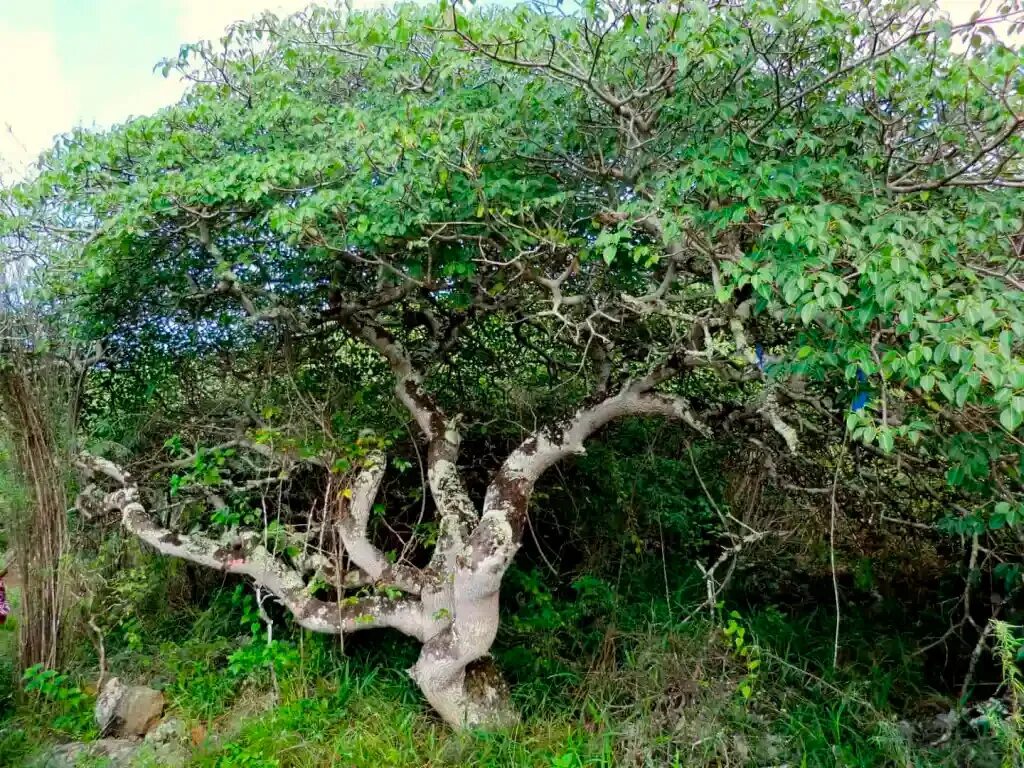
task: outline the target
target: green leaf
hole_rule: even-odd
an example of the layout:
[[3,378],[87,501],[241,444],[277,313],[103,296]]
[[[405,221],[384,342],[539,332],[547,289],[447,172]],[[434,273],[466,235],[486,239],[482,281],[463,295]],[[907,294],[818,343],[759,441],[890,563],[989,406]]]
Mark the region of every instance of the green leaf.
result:
[[894,447],[894,436],[892,430],[886,429],[878,434],[879,446],[887,453],[891,453]]
[[1013,432],[1019,427],[1024,416],[1020,413],[1011,407],[1007,407],[1002,410],[999,416],[1000,423],[1008,432]]
[[955,402],[958,407],[963,407],[970,393],[970,386],[965,382],[958,387],[955,396]]

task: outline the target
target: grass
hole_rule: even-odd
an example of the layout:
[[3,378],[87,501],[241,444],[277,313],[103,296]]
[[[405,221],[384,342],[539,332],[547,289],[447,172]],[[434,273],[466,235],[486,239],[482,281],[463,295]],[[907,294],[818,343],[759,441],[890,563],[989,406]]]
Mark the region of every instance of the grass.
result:
[[[139,617],[130,642],[109,637],[111,673],[163,688],[172,715],[183,720],[195,743],[191,765],[212,768],[308,768],[337,765],[358,767],[523,766],[578,768],[585,766],[750,766],[852,767],[999,766],[1001,759],[993,739],[954,739],[940,748],[928,748],[914,732],[915,704],[930,695],[899,636],[878,637],[867,624],[849,633],[842,666],[832,671],[827,616],[804,615],[798,620],[769,609],[732,620],[735,627],[728,635],[719,623],[703,620],[676,625],[651,613],[620,631],[613,622],[589,627],[589,639],[562,629],[566,645],[544,644],[545,660],[533,659],[521,626],[514,633],[518,646],[497,648],[497,657],[512,678],[523,722],[505,733],[456,733],[437,721],[404,671],[414,660],[417,646],[387,633],[362,635],[342,649],[337,638],[292,632],[269,657],[258,653],[262,640],[239,632],[239,607],[221,595],[205,611],[194,611],[172,623],[164,616]],[[22,766],[48,742],[92,736],[81,720],[76,728],[55,727],[64,704],[37,696],[16,700],[6,673],[0,686],[0,766]],[[83,645],[65,684],[86,688],[96,673],[90,646]],[[12,670],[14,631],[0,629],[0,673]],[[276,689],[268,671],[275,664]]]

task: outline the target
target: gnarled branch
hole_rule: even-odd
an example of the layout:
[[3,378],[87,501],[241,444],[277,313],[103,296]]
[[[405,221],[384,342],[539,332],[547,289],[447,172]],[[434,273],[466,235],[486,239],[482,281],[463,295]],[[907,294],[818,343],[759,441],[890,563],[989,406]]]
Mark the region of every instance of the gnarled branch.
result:
[[247,576],[276,597],[294,616],[300,625],[313,631],[338,634],[376,627],[392,628],[423,640],[424,624],[419,600],[408,598],[393,599],[376,596],[353,598],[332,602],[313,597],[301,574],[288,566],[260,543],[258,534],[252,532],[218,540],[196,533],[178,534],[156,523],[141,504],[139,490],[129,473],[109,460],[83,453],[78,464],[91,472],[102,474],[122,486],[104,497],[106,508],[121,511],[123,527],[161,553],[225,572]]
[[427,480],[437,508],[439,527],[438,543],[430,568],[450,572],[454,566],[454,557],[464,541],[469,529],[478,519],[477,511],[466,490],[457,468],[461,439],[458,416],[449,418],[422,386],[422,376],[414,367],[404,347],[386,331],[371,321],[349,317],[347,323],[350,331],[376,349],[388,362],[395,376],[395,390],[397,396],[417,422],[428,441],[427,464]]
[[346,500],[343,492],[337,502],[340,507],[336,523],[336,529],[350,560],[374,582],[386,583],[413,594],[419,594],[424,583],[424,575],[417,569],[408,565],[390,563],[382,551],[371,542],[368,535],[368,527],[371,513],[385,469],[385,458],[382,452],[372,452],[350,488],[350,498]]

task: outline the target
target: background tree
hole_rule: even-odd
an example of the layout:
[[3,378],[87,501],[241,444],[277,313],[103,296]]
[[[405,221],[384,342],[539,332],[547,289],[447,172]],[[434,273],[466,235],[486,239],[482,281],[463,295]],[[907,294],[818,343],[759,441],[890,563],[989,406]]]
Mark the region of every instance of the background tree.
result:
[[[303,626],[328,633],[391,626],[424,643],[411,673],[432,705],[452,724],[501,722],[511,717],[499,678],[486,658],[498,628],[500,582],[526,535],[531,494],[546,469],[585,450],[586,441],[616,418],[646,416],[675,419],[690,439],[751,444],[772,468],[799,455],[802,434],[842,438],[831,491],[834,534],[836,483],[850,442],[918,468],[944,468],[967,501],[949,524],[973,538],[993,528],[998,547],[1017,547],[1024,386],[1022,294],[1020,282],[1024,68],[992,29],[1019,30],[1022,9],[1011,2],[954,27],[928,3],[766,2],[748,3],[601,3],[568,15],[547,6],[464,13],[460,6],[359,14],[321,9],[234,26],[220,43],[187,45],[168,63],[195,83],[181,104],[107,132],[70,134],[47,158],[39,178],[13,192],[20,210],[5,226],[25,236],[59,234],[74,244],[48,268],[49,302],[74,317],[77,338],[103,341],[106,359],[93,375],[83,423],[106,458],[83,456],[82,469],[110,491],[91,502],[120,511],[124,525],[157,550],[245,577],[280,600]],[[392,559],[372,537],[388,451],[402,432],[396,401],[415,424],[434,527],[416,526]],[[723,554],[706,569],[709,606],[721,593],[725,562],[773,533],[720,513]],[[459,451],[467,435],[491,434],[505,450],[480,472]]]
[[13,234],[0,249],[0,421],[0,468],[2,492],[0,503],[9,536],[9,553],[3,567],[16,575],[21,595],[18,617],[18,662],[22,670],[38,664],[53,668],[61,664],[66,648],[64,628],[68,618],[67,572],[63,559],[69,548],[67,516],[74,479],[71,460],[75,453],[76,423],[86,370],[96,359],[84,359],[73,344],[63,345],[54,314],[38,304],[29,274],[47,259],[47,251],[37,249],[38,241]]

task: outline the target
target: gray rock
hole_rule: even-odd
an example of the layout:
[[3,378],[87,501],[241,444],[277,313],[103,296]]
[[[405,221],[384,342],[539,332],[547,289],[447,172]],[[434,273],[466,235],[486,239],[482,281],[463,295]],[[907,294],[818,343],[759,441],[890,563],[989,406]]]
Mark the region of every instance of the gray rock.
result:
[[143,743],[133,758],[131,764],[132,768],[183,768],[188,764],[190,756],[190,749],[182,742],[158,743]]
[[183,768],[187,765],[190,755],[190,737],[184,722],[175,718],[165,720],[148,732],[133,764],[139,768],[152,766],[162,768]]
[[94,711],[95,718],[102,734],[121,737],[138,738],[144,736],[159,720],[162,714],[164,705],[164,695],[160,692],[144,686],[126,686],[117,678],[111,678],[104,686],[97,699]]
[[74,742],[54,747],[30,765],[34,768],[73,768],[80,765],[101,765],[105,768],[185,768],[190,757],[188,732],[183,722],[172,717],[151,729],[143,741],[127,739],[106,738],[91,742]]
[[139,747],[139,742],[122,739],[103,739],[92,742],[76,742],[60,745],[48,751],[32,764],[33,768],[73,768],[80,763],[88,761],[92,764],[97,762],[108,768],[130,768],[134,765],[133,759]]
[[147,733],[145,737],[145,742],[149,744],[184,744],[188,742],[189,736],[185,724],[180,720],[176,718],[170,718],[163,721],[158,725]]
[[94,716],[101,733],[106,733],[111,727],[115,720],[117,708],[124,695],[126,688],[118,678],[114,677],[106,681],[98,695],[94,709]]

